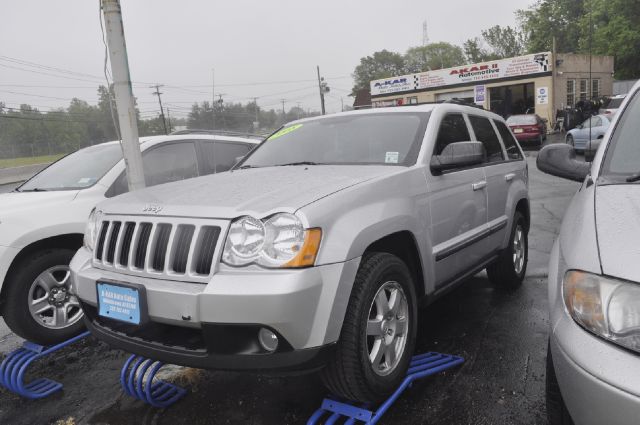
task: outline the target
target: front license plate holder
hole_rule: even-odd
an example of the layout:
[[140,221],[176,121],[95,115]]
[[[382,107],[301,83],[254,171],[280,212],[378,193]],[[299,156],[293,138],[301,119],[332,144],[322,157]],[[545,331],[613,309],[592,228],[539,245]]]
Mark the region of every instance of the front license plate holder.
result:
[[146,291],[145,286],[134,284],[99,280],[96,285],[98,309],[98,315],[102,317],[135,325],[142,325],[148,321]]

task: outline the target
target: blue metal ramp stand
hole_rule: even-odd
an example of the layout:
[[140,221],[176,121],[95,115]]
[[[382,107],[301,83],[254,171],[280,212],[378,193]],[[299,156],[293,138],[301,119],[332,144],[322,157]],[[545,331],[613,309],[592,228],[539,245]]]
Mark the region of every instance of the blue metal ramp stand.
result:
[[319,424],[334,425],[339,420],[346,425],[361,423],[372,425],[377,423],[384,414],[400,396],[406,388],[410,386],[414,380],[435,374],[465,362],[462,357],[430,352],[414,356],[411,361],[405,379],[394,393],[375,410],[371,410],[370,407],[357,402],[339,401],[329,398],[324,399],[321,408],[316,411],[308,421],[306,425],[315,425]]
[[165,408],[175,403],[185,395],[187,390],[178,386],[159,380],[154,381],[155,376],[163,365],[161,362],[135,355],[132,355],[123,366],[120,377],[121,385],[125,393],[132,397],[159,408]]
[[1,386],[21,396],[31,399],[40,399],[48,396],[53,393],[62,389],[63,385],[55,381],[45,378],[38,378],[27,384],[23,382],[26,371],[32,362],[59,350],[88,336],[89,332],[87,331],[75,337],[56,345],[50,347],[46,347],[30,342],[25,342],[22,347],[9,354],[0,365],[0,386]]

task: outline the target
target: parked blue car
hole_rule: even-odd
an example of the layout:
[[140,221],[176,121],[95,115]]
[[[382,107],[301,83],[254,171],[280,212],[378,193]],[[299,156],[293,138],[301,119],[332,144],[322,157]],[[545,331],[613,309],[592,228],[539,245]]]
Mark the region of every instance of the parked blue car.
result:
[[591,117],[567,133],[566,139],[566,143],[574,147],[574,150],[583,153],[587,147],[587,143],[591,140],[602,139],[607,130],[610,125],[610,119],[604,115],[597,115]]

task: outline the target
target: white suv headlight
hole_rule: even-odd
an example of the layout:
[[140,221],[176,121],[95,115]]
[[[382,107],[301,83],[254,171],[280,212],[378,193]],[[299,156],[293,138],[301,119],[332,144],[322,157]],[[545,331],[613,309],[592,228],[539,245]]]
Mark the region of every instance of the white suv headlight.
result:
[[97,239],[98,228],[98,224],[99,216],[102,214],[99,210],[98,213],[94,207],[89,216],[88,221],[85,228],[84,239],[84,246],[92,251],[95,249],[95,243]]
[[640,284],[574,270],[566,272],[563,282],[563,295],[566,308],[574,320],[584,328],[603,338],[640,353]]
[[234,266],[242,266],[255,263],[265,267],[305,267],[314,265],[321,238],[321,229],[305,229],[297,216],[287,213],[278,213],[264,220],[259,220],[249,216],[240,217],[232,222],[227,237],[222,257],[224,263]]

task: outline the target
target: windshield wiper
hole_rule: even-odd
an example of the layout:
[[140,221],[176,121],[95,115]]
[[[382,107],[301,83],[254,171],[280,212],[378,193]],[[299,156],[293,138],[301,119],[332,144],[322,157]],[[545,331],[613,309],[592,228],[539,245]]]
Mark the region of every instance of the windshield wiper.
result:
[[250,165],[243,165],[237,168],[240,169],[246,169],[257,168],[261,168],[256,166]]
[[24,189],[18,191],[20,192],[44,192],[48,191],[48,189],[38,188],[35,188],[31,189]]
[[630,182],[629,183],[640,181],[640,173],[636,173],[626,178],[626,182]]
[[322,165],[322,163],[320,163],[309,161],[300,161],[298,162],[294,162],[282,164],[277,164],[277,166],[287,166],[306,165]]

